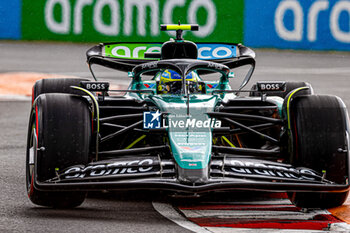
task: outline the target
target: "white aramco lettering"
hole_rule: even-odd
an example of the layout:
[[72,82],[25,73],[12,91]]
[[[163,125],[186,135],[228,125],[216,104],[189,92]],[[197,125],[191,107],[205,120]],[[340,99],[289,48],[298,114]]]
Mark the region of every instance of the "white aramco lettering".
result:
[[139,58],[139,51],[145,50],[148,48],[145,46],[142,46],[134,48],[133,52],[132,55],[133,53],[133,58]]
[[[285,1],[281,1],[281,2],[278,6],[275,13],[275,26],[277,34],[283,39],[285,40],[292,41],[301,41],[303,36],[303,12],[302,7],[301,7],[299,2],[295,0],[287,0]],[[289,10],[293,12],[294,19],[293,23],[294,29],[290,30],[289,30],[285,27],[283,19],[284,19],[285,13]]]
[[147,168],[140,167],[139,170],[141,172],[147,172],[151,170],[152,170],[153,166],[151,166],[150,165],[154,164],[153,163],[153,160],[149,159],[146,159],[142,161],[139,163],[140,166],[149,165],[150,167],[145,167]]
[[[346,0],[341,0],[335,3],[331,9],[329,9],[330,5],[329,0],[318,0],[311,4],[310,9],[304,9],[307,16],[307,23],[306,30],[307,40],[311,42],[317,41],[317,33],[319,25],[318,23],[320,15],[324,15],[329,12],[329,30],[333,38],[338,41],[344,43],[350,43],[350,31],[340,26],[341,22],[346,23],[350,26],[350,20],[344,21],[344,19],[349,18],[350,12],[350,1]],[[304,23],[303,21],[304,17],[304,12],[298,0],[285,0],[280,2],[275,12],[275,16],[274,21],[275,25],[275,29],[279,37],[288,41],[300,41],[303,39]],[[293,14],[293,29],[287,29],[284,23],[285,13],[290,10]],[[341,16],[344,11],[348,16],[346,17]],[[322,27],[327,26],[323,24]]]
[[[350,16],[350,1],[338,1],[334,6],[331,13],[330,20],[330,24],[331,32],[334,38],[341,42],[348,43],[350,43],[350,31],[344,31],[340,29],[339,22],[340,15],[343,11],[347,13],[349,18]],[[349,26],[350,28],[350,20],[348,20]]]
[[[216,58],[223,58],[230,57],[232,55],[232,51],[229,49],[225,47],[217,47],[219,48],[215,48],[213,51],[213,56]],[[219,55],[220,50],[221,51],[224,51],[224,54],[223,55]]]
[[200,25],[200,30],[198,31],[193,31],[192,33],[198,37],[205,37],[211,34],[215,28],[216,24],[216,8],[214,3],[210,0],[193,0],[190,5],[189,8],[187,15],[188,15],[188,22],[191,23],[197,24],[198,23],[197,18],[197,13],[200,8],[204,8],[205,9],[207,13],[207,17],[206,24],[202,25]]
[[93,166],[88,166],[84,168],[81,166],[72,167],[65,171],[63,177],[66,179],[80,178],[91,177],[105,176],[112,175],[123,174],[143,173],[151,171],[153,168],[153,163],[154,163],[152,159],[143,159],[145,160],[124,161],[116,162],[109,164],[101,164]]
[[73,32],[76,34],[81,34],[82,32],[82,27],[83,9],[84,7],[92,4],[93,1],[91,0],[77,0],[74,9],[74,17]]
[[[112,0],[98,0],[94,8],[93,21],[95,29],[102,34],[113,36],[115,36],[119,34],[120,15],[119,13],[120,9],[118,1]],[[109,7],[110,9],[111,15],[110,24],[108,25],[104,23],[103,18],[102,12],[104,7]]]
[[198,58],[205,59],[209,59],[213,57],[210,56],[204,56],[203,53],[205,51],[211,51],[211,48],[209,47],[202,47],[198,49]]
[[314,176],[316,176],[316,174],[312,171],[308,169],[301,169],[289,168],[281,166],[273,165],[267,165],[260,163],[258,163],[247,161],[231,160],[229,164],[233,167],[229,168],[234,172],[240,173],[243,174],[256,174],[266,176],[274,177],[289,178],[303,180],[315,180]]
[[[167,24],[171,24],[174,12],[176,8],[180,8],[185,6],[186,0],[169,0],[165,1],[163,9],[160,9],[160,0],[126,0],[122,1],[112,0],[78,0],[74,1],[66,0],[47,0],[45,6],[45,23],[47,27],[51,32],[59,34],[66,34],[73,33],[77,35],[84,33],[84,24],[89,17],[83,14],[85,8],[90,8],[92,12],[92,19],[91,23],[97,32],[109,36],[115,36],[120,34],[121,22],[123,22],[122,26],[124,35],[129,36],[133,35],[133,20],[135,16],[133,14],[135,7],[137,13],[136,17],[137,19],[136,24],[137,28],[136,33],[140,36],[147,36],[146,29],[149,27],[146,24],[147,12],[150,12],[150,36],[158,36],[160,33],[159,27],[160,19]],[[188,23],[198,23],[197,14],[200,9],[206,10],[206,22],[200,26],[201,30],[192,32],[196,36],[201,38],[210,35],[215,29],[217,17],[216,7],[212,0],[192,0],[188,9],[184,9],[188,16],[187,19]],[[103,10],[108,7],[110,12],[110,23],[104,22]],[[56,20],[54,14],[54,9],[56,5],[60,6],[61,12],[60,21]],[[121,21],[122,13],[125,20]],[[73,16],[71,18],[71,12],[73,12]]]
[[321,11],[323,11],[327,10],[329,6],[329,2],[325,0],[319,0],[321,1],[317,1],[312,5],[308,14],[308,22],[307,26],[308,30],[307,35],[308,40],[312,42],[312,41],[316,41],[317,35],[317,28],[318,16]]
[[[68,34],[70,30],[70,25],[71,9],[70,4],[68,0],[49,0],[46,2],[45,9],[45,22],[48,29],[58,34]],[[61,22],[56,21],[54,17],[54,8],[57,4],[61,6]]]
[[[125,58],[129,58],[131,57],[131,53],[129,48],[125,46],[118,46],[114,48],[113,48],[111,52],[113,56]],[[120,51],[123,51],[121,54]]]
[[146,18],[146,9],[148,6],[151,10],[151,35],[154,36],[159,35],[159,4],[157,0],[125,0],[124,3],[124,34],[127,35],[131,35],[132,31],[132,23],[133,15],[132,17],[133,8],[136,7],[137,9],[137,31],[138,35],[142,36],[146,36],[146,24],[145,26]]
[[[203,59],[220,58],[226,58],[231,57],[233,53],[231,52],[233,51],[228,48],[224,47],[218,47],[212,50],[212,48],[208,47],[202,47],[198,49],[198,58]],[[202,54],[208,53],[208,55],[206,56]]]

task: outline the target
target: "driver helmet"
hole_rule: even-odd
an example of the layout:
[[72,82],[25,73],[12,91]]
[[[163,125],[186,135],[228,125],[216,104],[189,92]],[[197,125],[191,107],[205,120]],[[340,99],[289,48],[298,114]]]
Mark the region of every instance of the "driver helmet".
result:
[[[159,83],[158,88],[158,93],[163,94],[181,94],[182,86],[182,79],[180,74],[175,71],[166,69],[167,70],[162,71],[160,75]],[[186,76],[186,85],[187,85],[189,89],[189,93],[201,93],[202,91],[202,87],[198,82],[200,79],[197,73],[193,71]]]

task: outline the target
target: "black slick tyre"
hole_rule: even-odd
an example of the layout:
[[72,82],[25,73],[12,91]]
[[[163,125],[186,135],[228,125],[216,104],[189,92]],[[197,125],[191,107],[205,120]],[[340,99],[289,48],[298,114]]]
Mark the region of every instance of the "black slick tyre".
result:
[[[346,184],[349,172],[349,154],[348,150],[349,146],[348,136],[349,130],[349,121],[346,108],[343,102],[337,96],[317,95],[311,95],[297,97],[291,102],[290,117],[293,145],[291,159],[291,163],[296,167],[304,167],[312,169],[321,174],[324,174],[324,178],[329,181],[339,184]],[[289,193],[289,197],[293,204],[302,208],[329,208],[342,205],[348,196],[348,192],[333,193],[299,192]]]
[[31,114],[28,131],[26,158],[26,180],[28,197],[34,204],[57,208],[71,208],[81,205],[85,198],[87,192],[73,191],[42,191],[37,189],[34,184],[34,176],[36,176],[38,181],[43,182],[56,177],[56,172],[73,165],[81,164],[83,165],[88,163],[88,157],[91,133],[91,115],[89,109],[85,100],[80,97],[67,94],[44,94],[39,96],[34,105]]
[[88,79],[70,78],[53,78],[51,79],[43,79],[36,81],[36,82],[33,87],[32,94],[32,101],[34,101],[40,94],[51,93],[64,93],[71,94],[82,95],[82,91],[72,89],[71,86],[79,86],[81,81],[89,81]]

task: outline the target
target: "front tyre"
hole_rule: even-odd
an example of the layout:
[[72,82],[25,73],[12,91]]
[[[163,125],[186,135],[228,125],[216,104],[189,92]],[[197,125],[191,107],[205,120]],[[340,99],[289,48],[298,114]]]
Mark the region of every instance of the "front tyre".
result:
[[[343,102],[338,97],[322,95],[298,96],[292,101],[290,118],[292,134],[291,132],[293,145],[291,159],[291,163],[296,167],[303,167],[310,168],[324,175],[326,179],[337,184],[346,184],[348,179],[349,169],[349,151],[348,153],[349,143],[348,139],[349,133],[349,121],[346,108]],[[348,191],[339,193],[327,193],[297,192],[289,194],[289,198],[296,206],[304,208],[329,208],[342,205],[348,196]]]
[[32,94],[32,103],[40,94],[51,93],[64,93],[69,94],[82,95],[82,92],[78,90],[72,89],[71,86],[80,86],[80,82],[83,81],[89,81],[88,79],[72,78],[52,78],[48,79],[43,79],[36,81],[36,82],[33,87]]
[[91,115],[85,99],[67,94],[43,94],[38,98],[33,107],[31,114],[28,131],[26,158],[26,179],[28,198],[35,204],[43,206],[58,208],[72,208],[81,205],[85,198],[87,192],[71,191],[67,192],[55,191],[39,191],[34,185],[34,175],[38,180],[43,182],[56,176],[56,172],[73,165],[80,164],[87,164],[91,133]]

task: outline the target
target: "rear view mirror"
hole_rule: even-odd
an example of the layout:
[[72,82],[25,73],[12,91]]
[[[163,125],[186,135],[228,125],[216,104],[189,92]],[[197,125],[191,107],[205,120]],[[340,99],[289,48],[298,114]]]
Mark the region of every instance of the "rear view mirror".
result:
[[132,72],[128,72],[128,77],[133,78],[134,77],[134,73]]
[[228,77],[229,78],[234,78],[235,76],[234,72],[229,72]]

